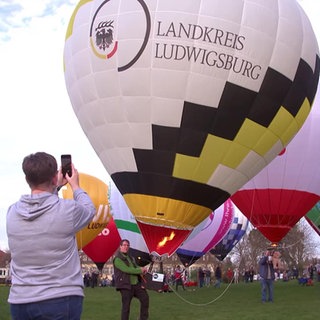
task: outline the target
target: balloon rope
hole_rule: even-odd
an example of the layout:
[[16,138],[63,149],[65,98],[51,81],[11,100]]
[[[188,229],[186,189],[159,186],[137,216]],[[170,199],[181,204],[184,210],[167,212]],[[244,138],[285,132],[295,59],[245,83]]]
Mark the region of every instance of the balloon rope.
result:
[[[234,280],[234,274],[233,272],[233,276],[230,282],[220,295],[210,301],[209,301],[205,303],[195,303],[188,300],[183,297],[174,289],[173,285],[170,285],[169,283],[169,287],[176,295],[178,297],[183,301],[191,305],[200,307],[209,305],[217,301],[223,297],[224,295],[229,289]],[[240,258],[239,265],[241,264],[241,260]]]
[[284,243],[279,249],[287,249],[293,247],[302,241],[302,239],[298,239],[296,242],[287,246],[286,247]]
[[253,197],[251,205],[250,214],[250,218],[249,220],[251,221],[253,215],[253,211],[255,199],[256,188],[254,188],[253,195]]
[[196,306],[204,306],[209,305],[215,302],[221,298],[227,291],[232,283],[233,279],[232,277],[232,280],[220,295],[212,300],[206,303],[194,303],[188,300],[183,297],[170,285],[169,286],[172,291],[173,292],[175,293],[177,297],[178,297],[183,301],[191,305]]

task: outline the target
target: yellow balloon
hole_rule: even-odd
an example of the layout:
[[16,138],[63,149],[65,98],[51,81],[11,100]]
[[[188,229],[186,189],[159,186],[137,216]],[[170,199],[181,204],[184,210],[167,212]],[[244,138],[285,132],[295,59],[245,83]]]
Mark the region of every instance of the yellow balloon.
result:
[[[79,177],[80,187],[87,192],[94,204],[96,209],[95,215],[93,219],[86,227],[81,230],[76,234],[78,249],[81,249],[94,239],[107,225],[110,219],[111,215],[108,197],[108,186],[104,182],[97,178],[93,176],[83,173],[79,173]],[[71,188],[69,184],[68,184],[65,189],[62,189],[63,197],[65,199],[73,199],[73,193]]]

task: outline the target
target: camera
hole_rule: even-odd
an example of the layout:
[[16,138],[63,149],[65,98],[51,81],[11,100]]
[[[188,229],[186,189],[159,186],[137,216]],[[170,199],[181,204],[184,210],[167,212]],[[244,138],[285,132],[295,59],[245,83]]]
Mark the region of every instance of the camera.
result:
[[61,161],[62,173],[63,177],[65,177],[67,173],[71,178],[72,174],[72,169],[71,164],[72,160],[71,159],[71,155],[69,154],[64,154],[62,155],[61,156]]

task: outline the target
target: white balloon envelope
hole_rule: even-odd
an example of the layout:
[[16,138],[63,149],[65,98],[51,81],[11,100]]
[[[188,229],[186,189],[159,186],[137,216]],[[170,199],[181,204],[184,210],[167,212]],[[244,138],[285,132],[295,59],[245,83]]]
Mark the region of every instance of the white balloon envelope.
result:
[[169,252],[165,247],[171,244],[170,252],[174,251],[195,227],[265,166],[284,148],[301,127],[311,109],[319,77],[319,62],[318,45],[309,20],[296,1],[280,0],[108,0],[79,1],[70,21],[65,40],[64,61],[66,87],[75,113],[87,137],[133,213],[151,251],[160,253]]

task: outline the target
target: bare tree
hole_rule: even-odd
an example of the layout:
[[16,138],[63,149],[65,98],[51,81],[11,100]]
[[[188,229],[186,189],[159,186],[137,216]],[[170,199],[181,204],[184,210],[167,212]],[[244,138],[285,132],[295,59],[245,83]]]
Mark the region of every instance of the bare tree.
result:
[[301,219],[299,223],[292,228],[283,240],[282,243],[283,248],[282,253],[283,259],[287,264],[289,271],[292,267],[296,267],[301,275],[307,264],[315,258],[317,254],[314,249],[317,247],[316,240],[310,227],[305,221],[304,219]]
[[240,242],[236,245],[233,251],[233,261],[238,265],[240,270],[244,270],[249,268],[251,265],[257,273],[257,266],[259,258],[264,251],[270,246],[270,242],[263,236],[259,230],[253,228],[248,234],[244,236]]
[[[299,223],[293,227],[278,245],[279,250],[281,251],[282,259],[284,263],[284,268],[291,271],[293,267],[298,269],[300,276],[302,273],[308,263],[314,261],[317,254],[315,250],[317,247],[316,239],[313,235],[313,231],[310,226],[306,223],[304,219],[301,219]],[[262,235],[258,229],[254,228],[248,234],[243,237],[241,241],[237,244],[231,253],[231,258],[234,264],[238,266],[240,270],[244,270],[252,265],[257,272],[257,267],[258,261],[261,256],[270,245],[270,241]]]

